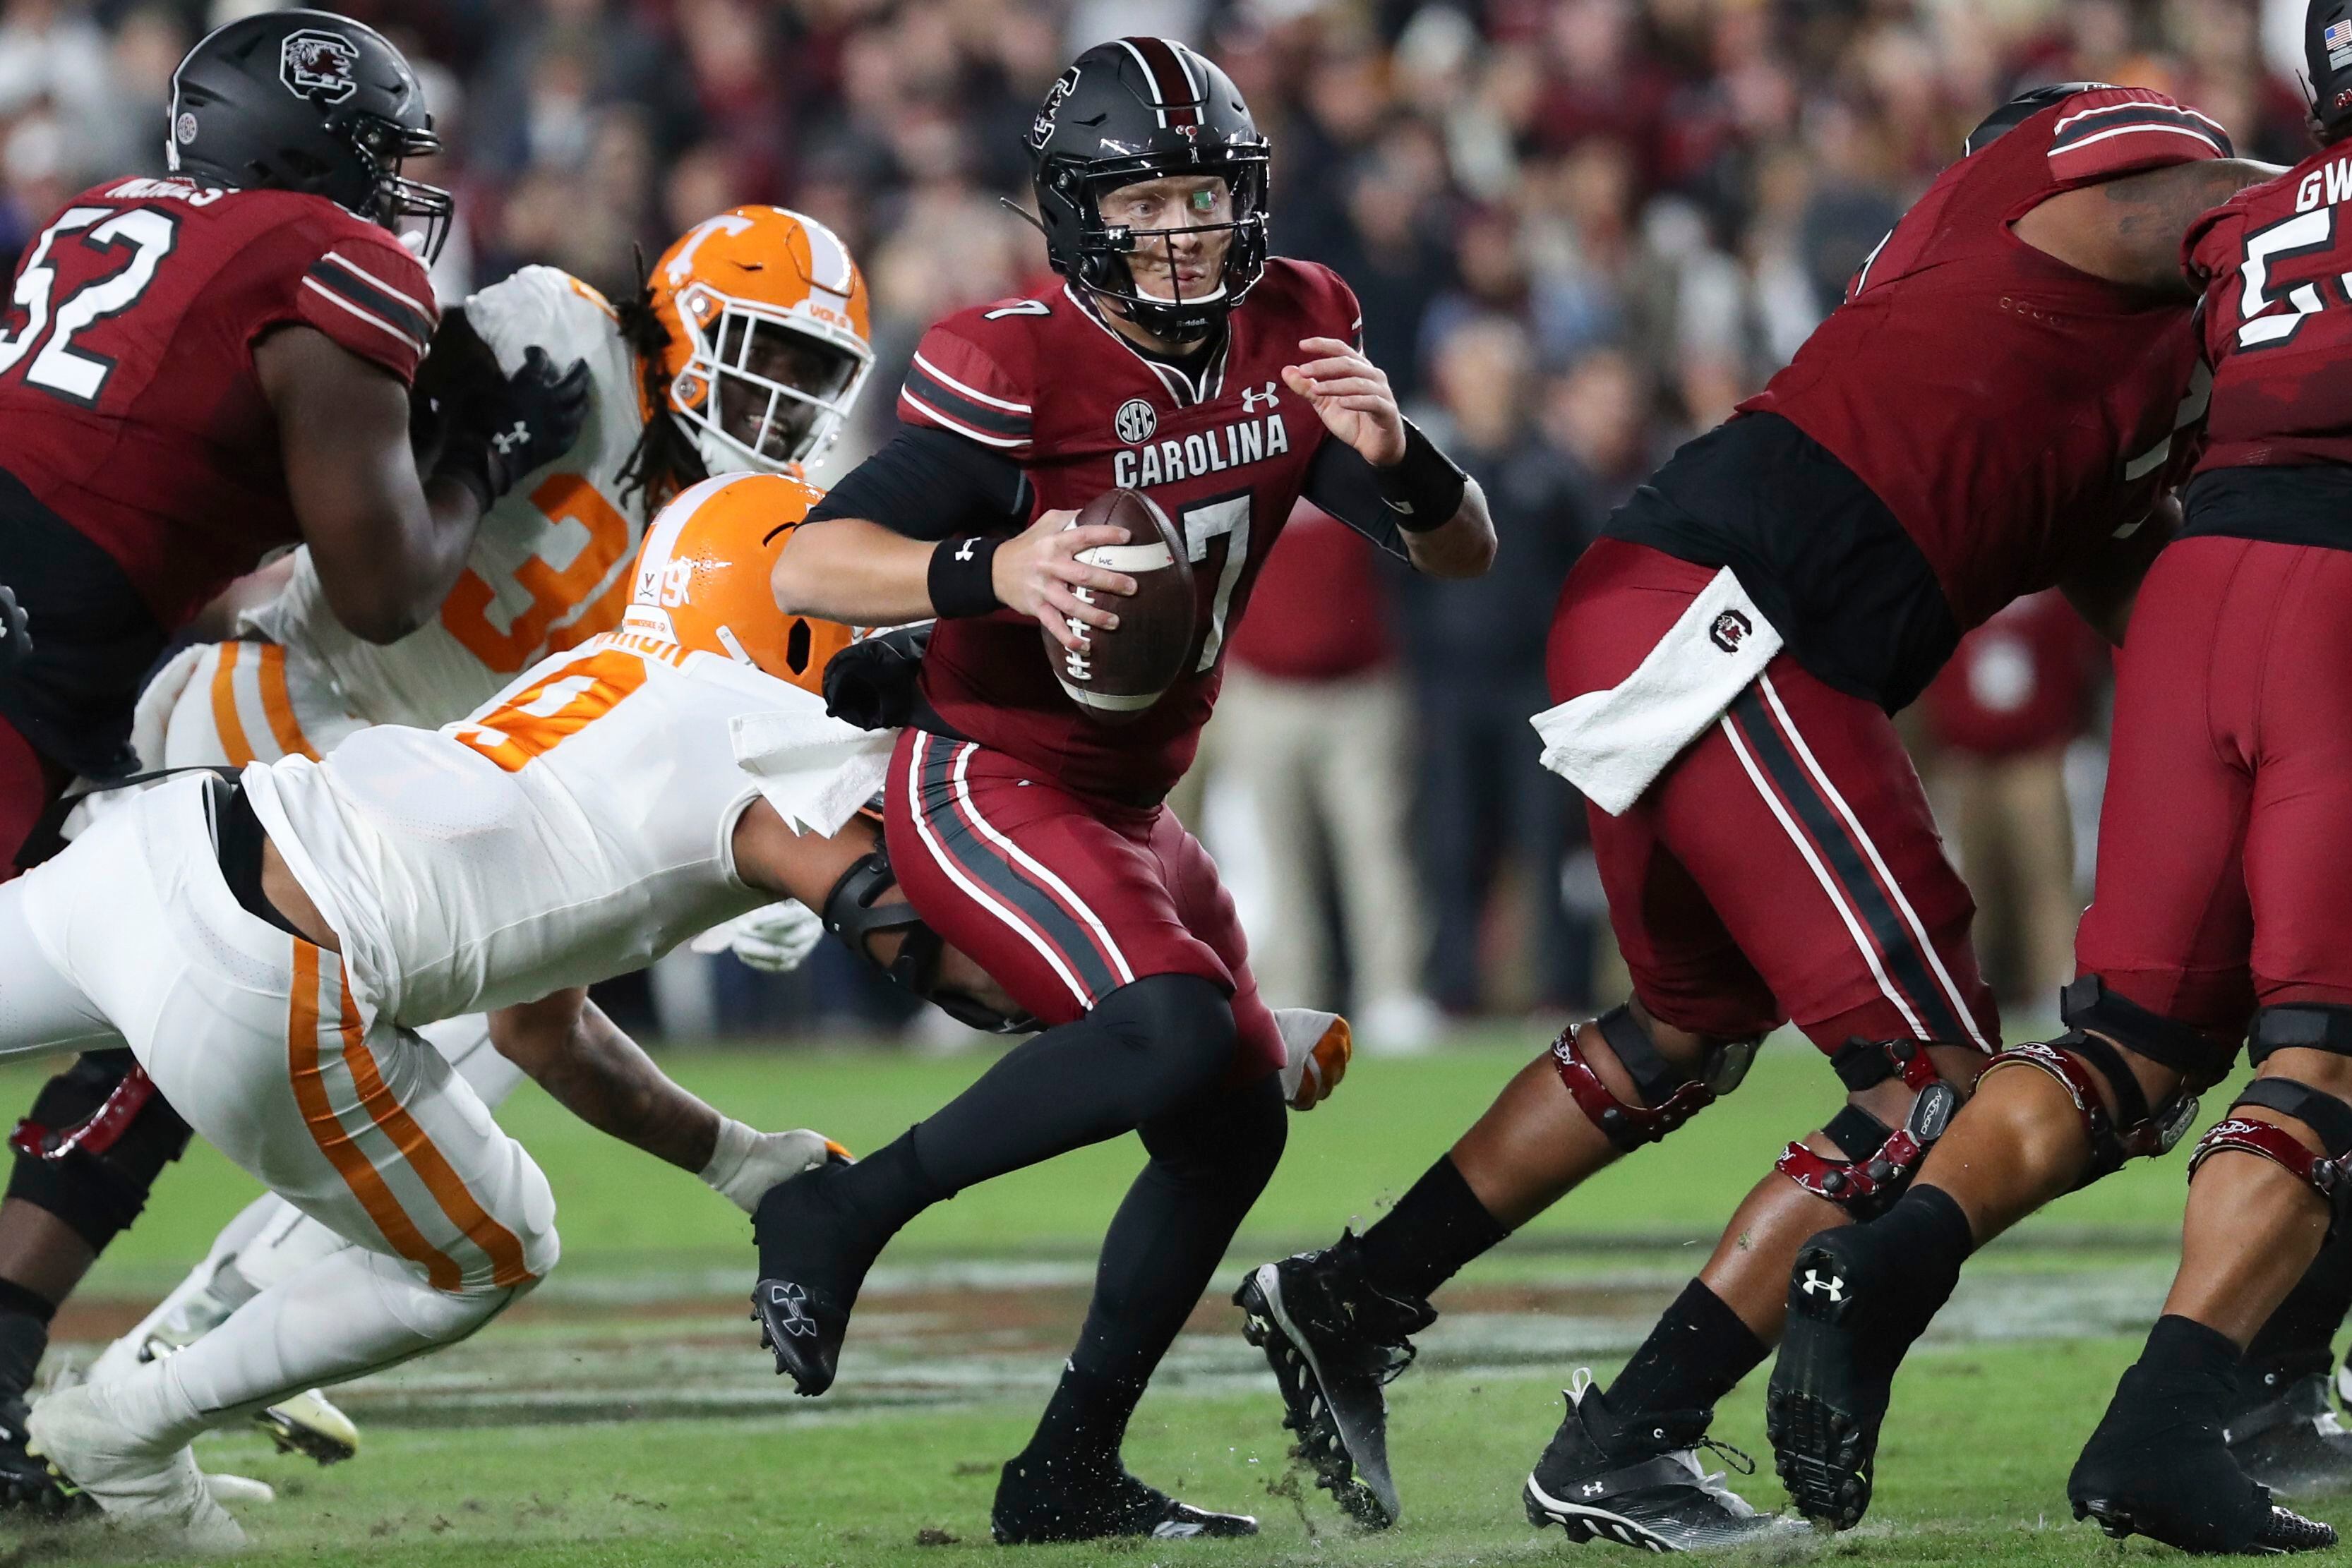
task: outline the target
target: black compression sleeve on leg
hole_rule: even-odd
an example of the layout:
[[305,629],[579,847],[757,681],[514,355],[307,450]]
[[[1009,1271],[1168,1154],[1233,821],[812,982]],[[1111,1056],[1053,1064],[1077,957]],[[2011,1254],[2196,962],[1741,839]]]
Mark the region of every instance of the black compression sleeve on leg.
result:
[[[16,1155],[5,1195],[46,1210],[74,1230],[95,1251],[102,1252],[115,1236],[135,1222],[163,1166],[181,1157],[193,1134],[159,1093],[153,1093],[98,1154],[82,1147],[57,1160]],[[121,1049],[84,1053],[65,1071],[51,1079],[37,1096],[27,1119],[55,1133],[74,1127],[102,1108],[136,1062],[131,1051]]]
[[1702,1281],[1694,1278],[1667,1310],[1606,1392],[1606,1406],[1618,1420],[1629,1422],[1640,1415],[1696,1409],[1708,1411],[1769,1354],[1769,1347]]
[[2247,1366],[2260,1383],[2273,1378],[2279,1385],[2329,1371],[2333,1364],[2332,1342],[2352,1306],[2352,1227],[2338,1227],[2297,1284],[2252,1339],[2246,1354]]
[[1440,1157],[1383,1218],[1373,1224],[1361,1237],[1361,1258],[1367,1281],[1386,1295],[1422,1301],[1469,1262],[1504,1239],[1510,1232],[1485,1208],[1449,1155]]
[[[911,1134],[924,1173],[948,1194],[1090,1144],[1118,1136],[1192,1100],[1214,1086],[1231,1063],[1237,1039],[1231,1007],[1222,988],[1196,975],[1159,975],[1139,979],[1111,993],[1081,1019],[1040,1033],[1004,1056],[965,1092],[917,1126]],[[861,1187],[854,1177],[845,1185],[853,1193]]]
[[1093,1299],[1065,1379],[1027,1450],[1032,1458],[1068,1454],[1097,1462],[1115,1461],[1127,1417],[1167,1349],[1200,1300],[1234,1233],[1279,1163],[1287,1131],[1287,1113],[1276,1080],[1271,1074],[1244,1087],[1202,1099],[1145,1123],[1139,1129],[1150,1159],[1129,1190],[1106,1236]]
[[47,1346],[49,1326],[57,1307],[39,1294],[12,1281],[0,1280],[0,1407],[28,1396],[38,1364]]

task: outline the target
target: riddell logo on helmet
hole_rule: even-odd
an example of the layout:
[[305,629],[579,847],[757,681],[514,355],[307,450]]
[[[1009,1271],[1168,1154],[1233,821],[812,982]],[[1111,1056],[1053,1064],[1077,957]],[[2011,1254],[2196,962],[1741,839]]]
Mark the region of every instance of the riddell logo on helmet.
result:
[[344,36],[319,29],[304,29],[288,35],[281,47],[281,79],[296,97],[335,105],[349,99],[357,90],[355,69],[359,51]]
[[1058,110],[1076,86],[1080,74],[1078,67],[1073,65],[1063,73],[1050,89],[1034,119],[1028,136],[1029,144],[1034,149],[1042,148],[1054,133]]

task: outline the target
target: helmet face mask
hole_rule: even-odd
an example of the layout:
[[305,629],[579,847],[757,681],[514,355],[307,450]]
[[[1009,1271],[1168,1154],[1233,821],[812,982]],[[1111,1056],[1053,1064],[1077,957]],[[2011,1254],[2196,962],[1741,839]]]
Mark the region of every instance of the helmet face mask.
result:
[[442,147],[427,115],[423,128],[412,128],[374,115],[336,116],[329,125],[346,136],[373,172],[373,188],[358,214],[394,233],[429,266],[436,259],[447,238],[454,217],[455,201],[448,190],[401,175],[404,160],[435,155]]
[[[1197,340],[1215,329],[1262,277],[1266,258],[1270,149],[1226,74],[1191,49],[1165,39],[1137,37],[1090,48],[1057,80],[1037,113],[1028,139],[1041,224],[1054,269],[1156,338],[1179,343]],[[1207,217],[1207,222],[1173,221],[1145,227],[1123,222],[1112,194],[1144,183],[1174,182],[1198,193],[1205,180],[1223,183],[1222,214],[1171,214],[1173,218]],[[1180,273],[1199,258],[1183,254],[1186,235],[1223,235],[1222,260],[1212,277],[1183,281]]]

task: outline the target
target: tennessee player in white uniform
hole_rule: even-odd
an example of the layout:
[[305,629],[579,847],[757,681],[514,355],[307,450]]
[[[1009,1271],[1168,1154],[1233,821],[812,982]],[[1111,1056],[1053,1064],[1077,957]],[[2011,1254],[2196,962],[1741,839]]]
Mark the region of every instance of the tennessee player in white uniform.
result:
[[[769,570],[817,492],[790,476],[708,480],[683,494],[650,538],[626,622],[531,669],[467,718],[437,730],[381,726],[358,731],[328,756],[249,764],[233,786],[204,773],[167,780],[100,816],[63,853],[0,891],[0,1051],[127,1044],[179,1113],[230,1158],[350,1244],[278,1281],[185,1350],[49,1396],[35,1407],[30,1436],[64,1478],[111,1512],[177,1527],[193,1544],[232,1544],[240,1535],[202,1484],[185,1446],[197,1432],[303,1389],[359,1375],[469,1333],[547,1272],[557,1258],[551,1199],[537,1167],[415,1028],[436,1019],[576,991],[780,894],[817,901],[874,836],[840,831],[883,778],[890,741],[832,720],[793,662],[811,643],[837,648],[846,631],[797,638],[768,592]],[[828,1156],[815,1134],[755,1135],[692,1102],[628,1047],[640,1078],[716,1128],[682,1155],[747,1210],[765,1189]],[[535,1059],[576,1071],[604,1048],[578,1028]],[[600,1124],[651,1149],[651,1137],[609,1121]]]
[[[644,297],[618,311],[595,290],[552,267],[530,267],[467,299],[454,345],[437,340],[435,353],[485,354],[510,371],[534,345],[591,367],[592,413],[574,447],[499,500],[483,518],[466,569],[433,622],[392,645],[357,640],[334,617],[307,551],[296,551],[277,597],[239,617],[235,640],[188,648],[158,674],[142,699],[133,737],[147,768],[227,767],[331,754],[372,725],[439,726],[477,708],[524,669],[619,624],[649,514],[699,474],[793,471],[831,444],[871,368],[866,287],[846,247],[822,224],[780,208],[748,205],[698,224],[655,262]],[[342,1243],[291,1206],[266,1196],[231,1222],[191,1276],[101,1358],[95,1373],[110,1376],[200,1335],[247,1296]],[[492,1107],[512,1091],[521,1072],[490,1045],[488,1020],[478,1013],[433,1023],[422,1031]],[[304,1395],[256,1417],[279,1444],[330,1463],[356,1452],[357,1429],[324,1399]],[[816,939],[814,919],[779,913],[744,939],[782,941],[776,963]]]

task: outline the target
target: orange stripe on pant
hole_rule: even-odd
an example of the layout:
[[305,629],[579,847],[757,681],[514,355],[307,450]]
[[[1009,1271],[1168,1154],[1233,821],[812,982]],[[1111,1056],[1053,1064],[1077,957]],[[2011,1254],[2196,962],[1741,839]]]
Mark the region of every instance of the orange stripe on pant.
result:
[[299,756],[317,760],[319,755],[308,741],[295,715],[286,674],[287,657],[284,647],[272,643],[258,645],[259,669],[258,682],[265,716],[281,756]]
[[288,1039],[290,1080],[297,1103],[315,1142],[383,1235],[402,1257],[424,1268],[434,1289],[455,1293],[462,1288],[462,1270],[457,1261],[427,1243],[366,1155],[358,1148],[337,1117],[321,1075],[319,1049],[320,950],[310,943],[296,939]]
[[446,1217],[493,1261],[492,1284],[509,1288],[531,1281],[520,1240],[484,1209],[409,1113],[388,1090],[366,1045],[347,979],[339,979],[345,1061],[372,1120],[392,1141],[425,1186]]
[[242,646],[234,641],[218,644],[219,655],[211,686],[211,703],[215,727],[229,765],[241,768],[255,760],[257,755],[247,737],[237,706],[234,677]]

